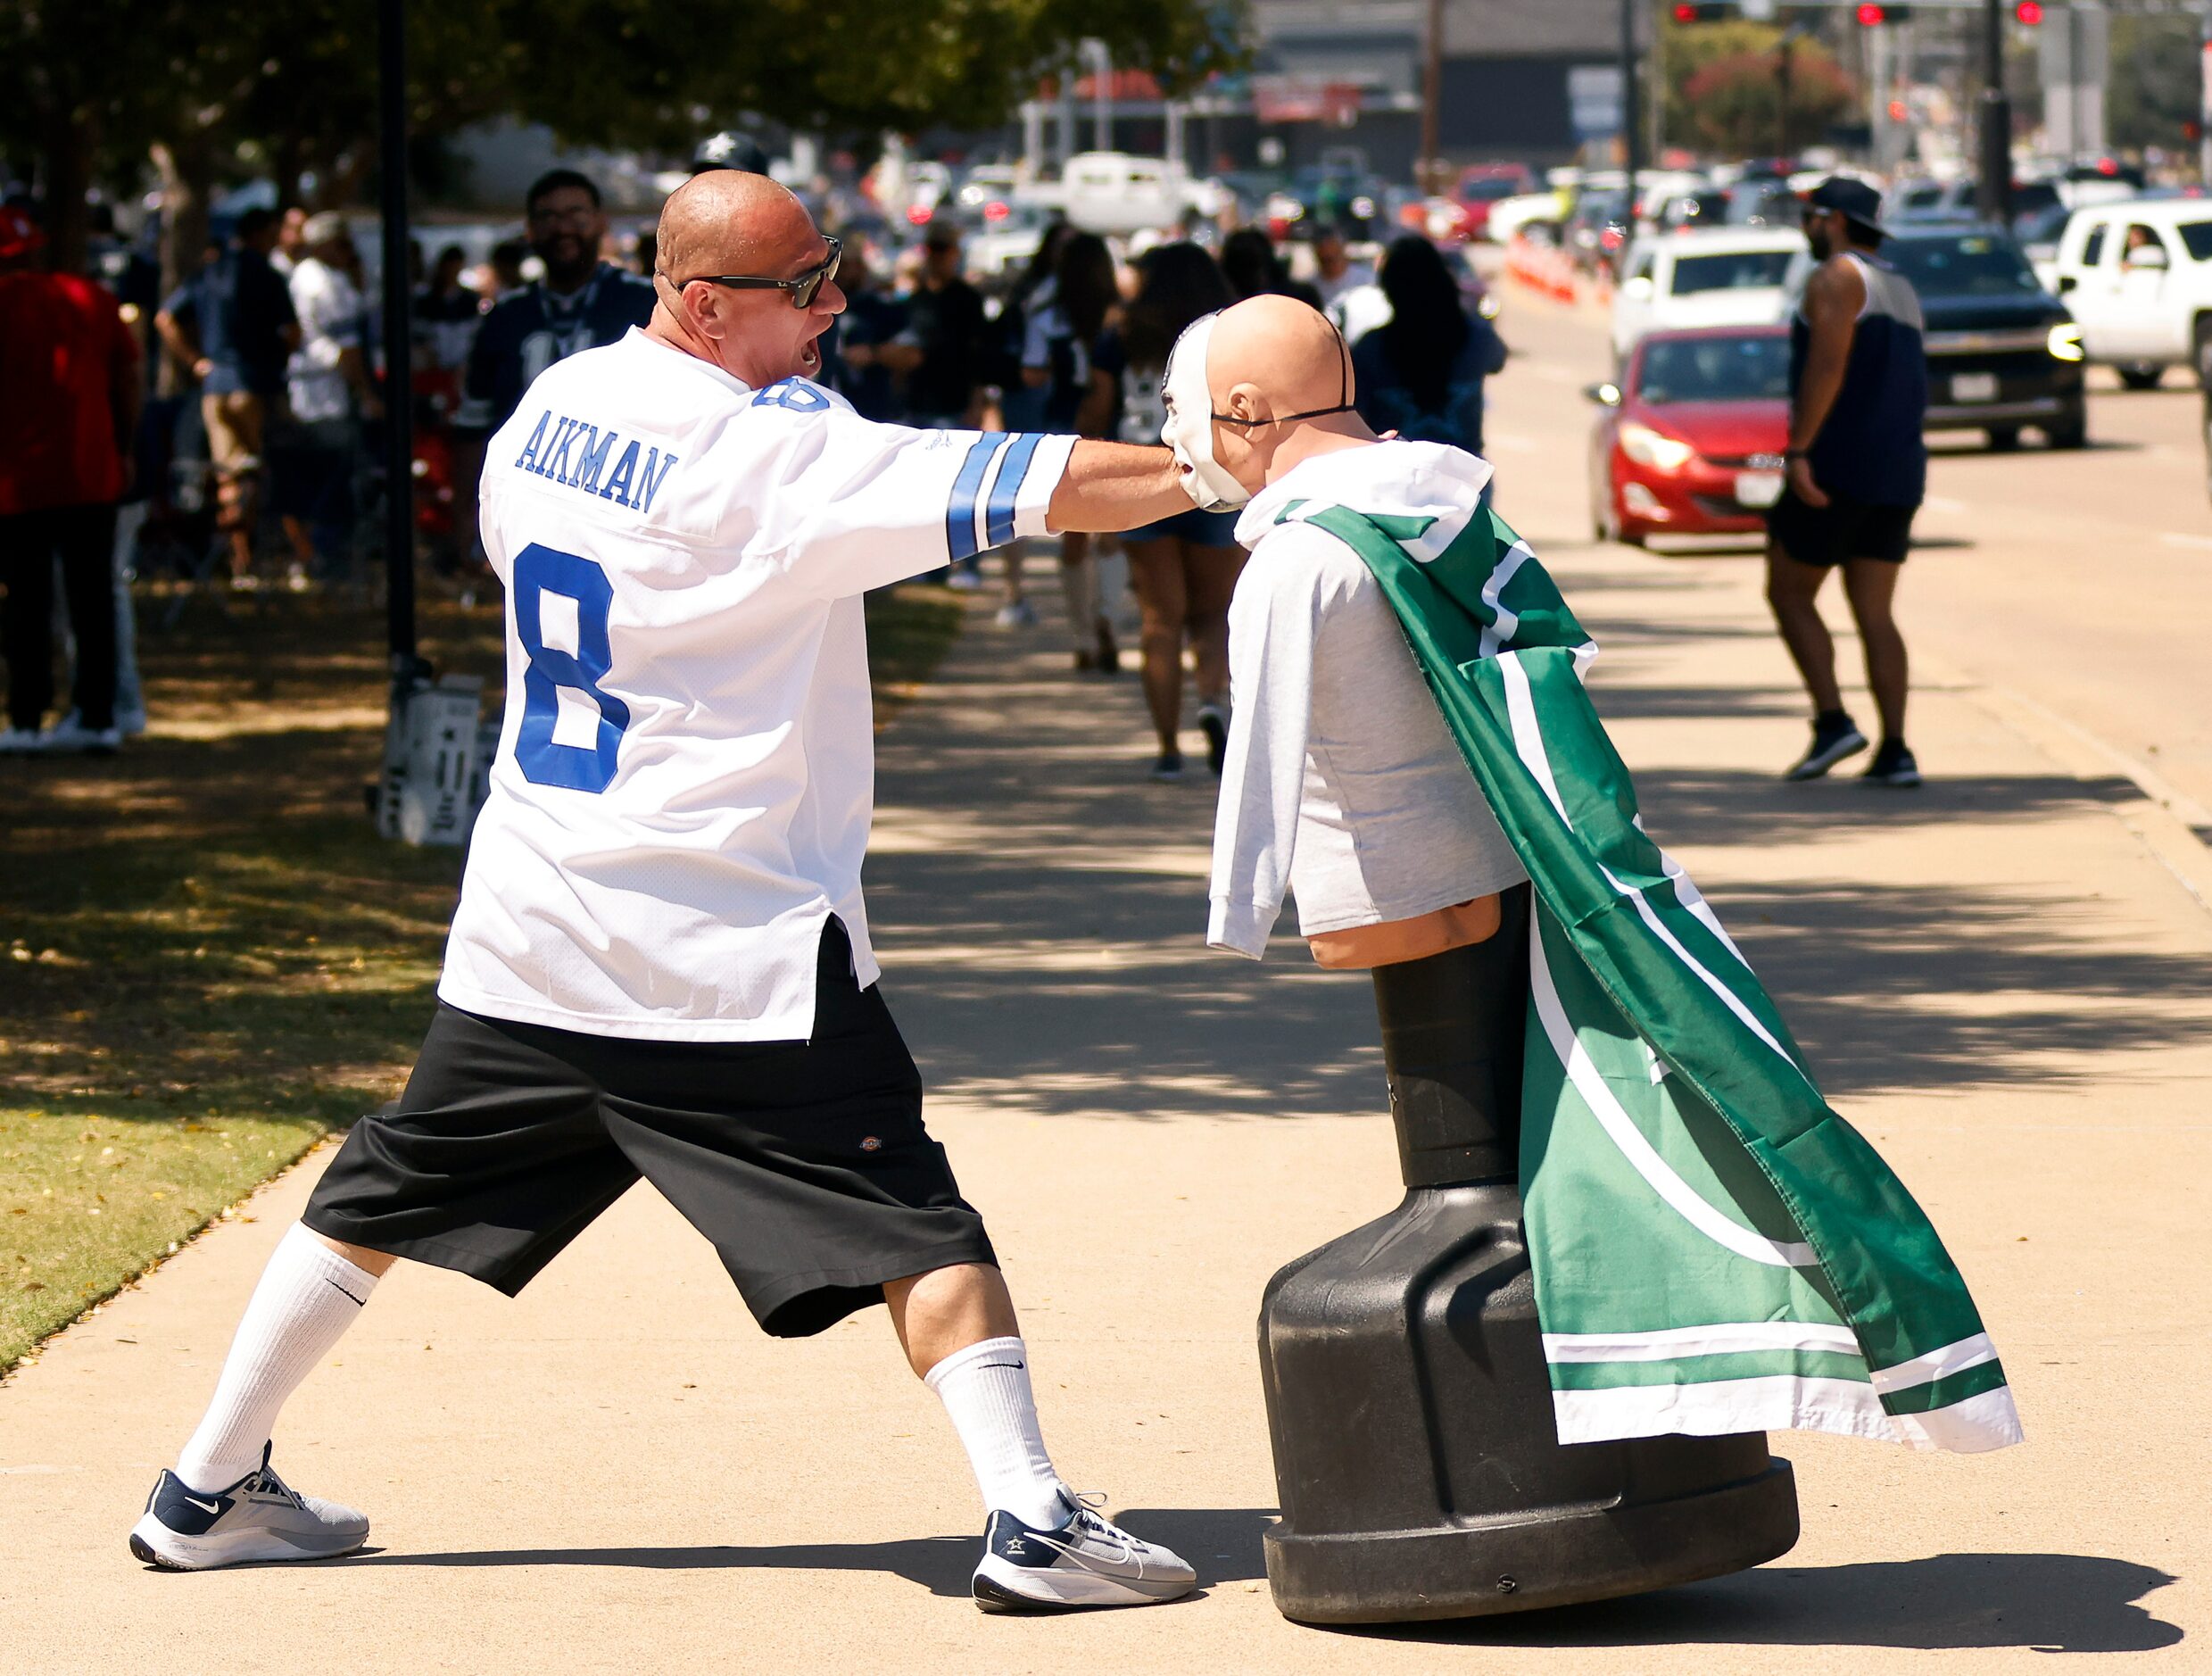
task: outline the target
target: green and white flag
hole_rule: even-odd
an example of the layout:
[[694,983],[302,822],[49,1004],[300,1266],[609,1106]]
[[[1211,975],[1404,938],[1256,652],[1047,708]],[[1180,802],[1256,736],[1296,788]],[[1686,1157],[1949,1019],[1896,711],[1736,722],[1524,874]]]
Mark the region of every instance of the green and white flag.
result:
[[2002,1448],[2022,1437],[2001,1364],[1964,1284],[1924,1213],[1867,1141],[1827,1104],[1773,1002],[1690,879],[1643,831],[1633,784],[1583,689],[1582,672],[1597,651],[1529,547],[1487,507],[1379,509],[1290,501],[1279,516],[1323,527],[1355,549],[1379,580],[1461,749],[1536,886],[1521,1157],[1525,1221],[1560,1440],[1573,1443],[1661,1434],[1814,1429],[1963,1452]]

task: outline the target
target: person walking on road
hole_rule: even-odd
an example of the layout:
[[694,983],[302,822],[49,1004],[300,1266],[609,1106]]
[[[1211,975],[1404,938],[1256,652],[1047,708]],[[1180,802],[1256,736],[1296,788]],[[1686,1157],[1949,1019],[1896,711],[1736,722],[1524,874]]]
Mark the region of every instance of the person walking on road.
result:
[[[1245,552],[1236,543],[1234,514],[1186,508],[1175,515],[1123,536],[1141,615],[1142,685],[1159,744],[1152,777],[1171,781],[1181,778],[1181,721],[1185,645],[1192,651],[1199,705],[1197,719],[1208,744],[1209,767],[1218,776],[1225,759],[1230,721],[1229,610]],[[1103,333],[1091,355],[1092,386],[1080,427],[1085,436],[1105,436],[1118,411],[1118,435],[1130,442],[1158,438],[1166,415],[1163,386],[1170,350],[1188,325],[1235,302],[1227,279],[1210,253],[1193,243],[1157,246],[1144,258],[1141,283],[1121,323]]]
[[[488,446],[483,493],[486,548],[510,597],[509,713],[469,855],[429,1034],[398,1108],[358,1122],[259,1282],[201,1426],[153,1490],[129,1546],[146,1563],[182,1570],[354,1552],[369,1535],[362,1514],[292,1492],[271,1468],[270,1432],[286,1398],[327,1354],[399,1256],[460,1271],[513,1295],[642,1174],[710,1240],[766,1332],[804,1338],[878,1302],[966,1449],[987,1512],[973,1598],[990,1612],[1147,1605],[1189,1592],[1192,1568],[1102,1519],[1062,1483],[1042,1443],[1025,1348],[991,1242],[923,1122],[922,1083],[877,985],[860,881],[873,803],[873,726],[862,595],[996,543],[1065,529],[1118,529],[1190,504],[1170,452],[1042,436],[908,428],[868,422],[819,384],[820,341],[844,302],[833,280],[839,253],[794,195],[765,177],[717,170],[680,187],[661,215],[651,326],[549,369]],[[855,1494],[867,1493],[869,1443],[855,1440]]]
[[326,210],[307,219],[302,252],[292,267],[287,282],[302,338],[288,368],[289,420],[278,429],[271,497],[292,549],[292,580],[301,584],[319,571],[327,580],[343,572],[352,538],[352,476],[360,422],[375,423],[383,410],[363,348],[366,304],[344,267],[352,242],[342,214]]
[[1407,234],[1392,242],[1385,256],[1379,285],[1391,310],[1389,320],[1355,340],[1351,351],[1360,415],[1372,429],[1410,441],[1436,442],[1479,455],[1484,452],[1485,380],[1505,366],[1507,348],[1490,321],[1464,305],[1458,285],[1434,244],[1420,234]]
[[[913,354],[904,383],[907,422],[922,428],[967,429],[982,423],[990,348],[990,328],[982,296],[964,277],[961,230],[948,219],[932,220],[924,235],[922,262],[917,283],[907,303],[907,321],[899,344]],[[971,555],[953,564],[946,581],[957,589],[972,590],[982,586],[980,558]],[[1013,596],[1018,598],[1019,582],[1011,583]]]
[[[0,584],[6,589],[0,635],[8,671],[8,715],[0,753],[114,751],[122,739],[115,718],[118,628],[112,566],[118,503],[128,485],[143,391],[138,348],[111,292],[78,275],[46,272],[36,266],[46,236],[23,209],[0,206]],[[76,656],[73,716],[54,729],[43,730],[53,693],[54,576],[58,555]]]
[[275,211],[255,208],[239,216],[229,249],[170,297],[156,317],[156,328],[167,349],[201,385],[203,415],[218,487],[218,527],[228,535],[233,586],[253,587],[253,544],[270,411],[285,399],[287,365],[301,339],[286,281],[271,261],[281,226]]
[[[1021,381],[1037,398],[1037,428],[1056,434],[1076,433],[1090,383],[1090,353],[1118,302],[1117,269],[1109,247],[1098,234],[1073,232],[1062,240],[1048,299],[1033,304],[1027,314],[1021,361]],[[1110,621],[1102,609],[1089,535],[1072,532],[1061,538],[1060,574],[1075,669],[1111,676],[1119,671],[1119,655]]]
[[1864,778],[1873,784],[1908,788],[1920,784],[1919,770],[1904,736],[1909,659],[1893,610],[1915,514],[1925,494],[1927,455],[1923,435],[1928,386],[1920,304],[1910,281],[1880,257],[1879,195],[1861,181],[1833,176],[1808,195],[1802,223],[1818,265],[1791,324],[1791,416],[1785,493],[1769,515],[1768,597],[1783,638],[1816,709],[1811,744],[1785,777],[1812,780],[1868,743],[1844,706],[1835,675],[1834,643],[1818,608],[1818,595],[1830,570],[1841,568],[1846,597],[1860,638],[1883,736]]

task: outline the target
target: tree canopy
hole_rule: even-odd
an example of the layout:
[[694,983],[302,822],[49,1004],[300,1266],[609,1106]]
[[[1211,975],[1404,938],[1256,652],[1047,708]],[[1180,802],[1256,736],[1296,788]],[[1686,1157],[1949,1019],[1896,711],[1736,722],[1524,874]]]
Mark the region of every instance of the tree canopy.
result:
[[[1121,65],[1147,70],[1174,88],[1237,58],[1243,24],[1242,0],[779,0],[720,7],[646,0],[408,0],[410,120],[417,134],[444,135],[471,121],[503,115],[549,126],[564,143],[677,146],[744,113],[841,136],[997,125],[1085,36],[1105,39]],[[40,157],[45,187],[59,212],[104,170],[139,163],[155,147],[186,170],[244,152],[278,175],[307,168],[328,177],[336,161],[373,150],[377,66],[377,0],[297,0],[215,11],[182,0],[21,0],[0,9],[0,148]]]

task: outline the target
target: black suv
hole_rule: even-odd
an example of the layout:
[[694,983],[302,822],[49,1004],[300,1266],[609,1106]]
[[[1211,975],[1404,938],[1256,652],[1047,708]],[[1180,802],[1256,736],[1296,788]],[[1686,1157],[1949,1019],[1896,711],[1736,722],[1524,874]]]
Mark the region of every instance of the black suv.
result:
[[2017,446],[2024,426],[2040,428],[2054,448],[2079,448],[2087,441],[2082,339],[2064,303],[2043,288],[2012,235],[1989,224],[1920,225],[1897,225],[1880,253],[1912,283],[1923,309],[1929,376],[1928,430],[1982,428],[1995,449]]

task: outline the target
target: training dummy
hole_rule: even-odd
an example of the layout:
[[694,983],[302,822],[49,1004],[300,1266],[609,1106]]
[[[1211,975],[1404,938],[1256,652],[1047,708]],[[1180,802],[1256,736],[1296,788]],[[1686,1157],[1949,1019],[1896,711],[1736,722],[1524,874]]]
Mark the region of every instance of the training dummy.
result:
[[1252,552],[1231,608],[1232,726],[1216,832],[1209,942],[1258,958],[1288,887],[1318,961],[1373,969],[1407,1199],[1396,1212],[1290,1265],[1270,1285],[1260,1329],[1283,1516],[1267,1547],[1277,1604],[1294,1618],[1346,1622],[1453,1616],[1595,1598],[1740,1568],[1786,1549],[1795,1534],[1794,1490],[1761,1433],[1800,1427],[1969,1451],[2018,1440],[2011,1396],[1970,1298],[1924,1215],[1864,1141],[1825,1104],[1776,1008],[1689,880],[1641,831],[1631,783],[1581,689],[1593,646],[1531,552],[1486,504],[1487,465],[1444,445],[1377,441],[1351,411],[1350,360],[1327,320],[1289,299],[1263,296],[1194,325],[1169,363],[1165,435],[1200,505],[1245,505],[1237,536]]

